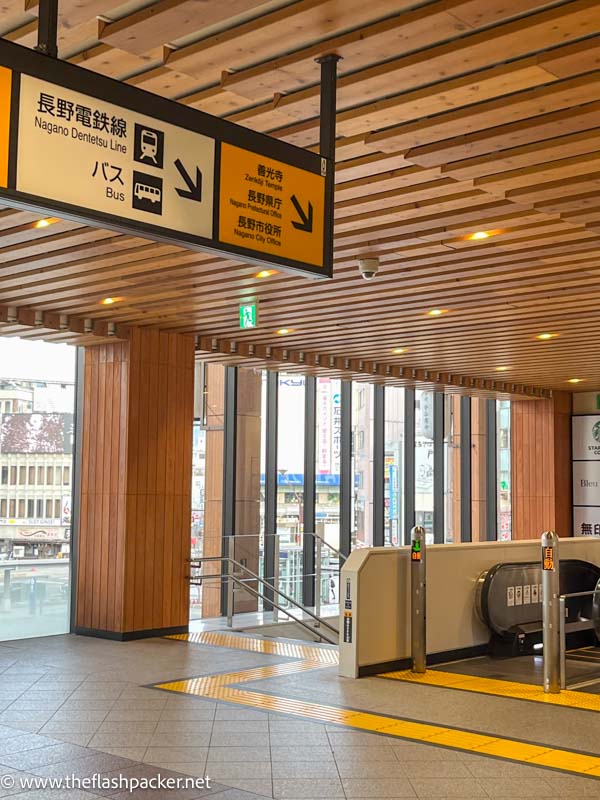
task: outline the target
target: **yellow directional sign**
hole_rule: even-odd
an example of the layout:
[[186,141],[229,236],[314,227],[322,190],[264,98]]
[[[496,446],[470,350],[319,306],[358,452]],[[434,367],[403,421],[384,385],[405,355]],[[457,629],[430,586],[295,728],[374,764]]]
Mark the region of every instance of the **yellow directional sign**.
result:
[[325,177],[224,142],[221,149],[221,167],[219,211],[219,240],[232,245],[320,267],[324,266]]
[[4,67],[0,67],[0,186],[6,188],[8,184],[9,143],[12,77],[12,71]]
[[331,277],[333,258],[333,213],[334,171],[331,159],[124,84],[4,40],[0,36],[0,203],[175,245],[244,261],[320,278]]

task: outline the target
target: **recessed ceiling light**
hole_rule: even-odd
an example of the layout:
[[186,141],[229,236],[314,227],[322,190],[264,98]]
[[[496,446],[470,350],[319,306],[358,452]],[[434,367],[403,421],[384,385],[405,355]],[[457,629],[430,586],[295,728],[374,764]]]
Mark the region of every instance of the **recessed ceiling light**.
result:
[[392,349],[392,354],[399,355],[404,354],[408,352],[408,348],[406,347],[400,347]]
[[491,235],[492,234],[486,231],[478,231],[471,234],[467,237],[467,238],[471,240],[482,240],[490,237]]
[[277,336],[278,335],[284,335],[289,334],[294,332],[294,329],[288,328],[281,328],[276,331]]
[[586,379],[575,378],[572,378],[567,380],[567,382],[571,384],[577,384],[581,382]]
[[430,310],[427,313],[428,316],[437,317],[447,313],[447,311],[448,310],[444,309],[435,308]]
[[34,223],[33,228],[39,229],[47,227],[56,222],[57,220],[53,218],[46,218],[38,220]]
[[257,273],[255,277],[261,279],[270,277],[279,273],[275,270],[261,270],[261,271]]
[[510,368],[509,366],[497,366],[495,369],[495,371],[500,372],[505,372],[511,369]]
[[547,333],[542,333],[537,335],[536,337],[537,339],[542,341],[546,341],[550,340],[559,336],[559,334],[546,332]]
[[111,305],[115,303],[116,302],[115,298],[109,297],[105,298],[101,301],[101,304],[106,305]]

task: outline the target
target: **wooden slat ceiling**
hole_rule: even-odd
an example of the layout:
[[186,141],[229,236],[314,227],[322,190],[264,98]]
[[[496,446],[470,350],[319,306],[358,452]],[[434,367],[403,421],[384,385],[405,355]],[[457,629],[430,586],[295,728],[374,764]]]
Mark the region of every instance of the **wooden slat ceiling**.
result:
[[[0,211],[0,319],[5,333],[88,342],[110,335],[125,336],[128,326],[147,325],[199,335],[200,346],[214,357],[249,358],[249,363],[290,362],[290,368],[344,370],[402,382],[406,377],[494,391],[502,380],[506,391],[600,389],[600,2],[591,0],[548,3],[535,0],[293,0],[162,0],[113,6],[114,0],[60,0],[60,56],[74,63],[301,146],[316,149],[318,140],[319,68],[314,58],[330,52],[340,53],[335,228],[335,278],[329,283],[280,274],[259,280],[248,265],[62,221],[36,230],[34,214],[8,209]],[[0,34],[27,47],[36,45],[37,0],[0,0]],[[253,298],[259,299],[261,328],[248,333],[237,330],[239,302]],[[379,257],[380,273],[371,283],[359,277],[357,258]],[[447,312],[434,319],[425,313],[434,307]],[[486,239],[468,238],[478,230],[492,234]],[[535,339],[539,333],[557,334],[549,342]],[[111,307],[99,304],[104,297],[119,298]],[[286,337],[275,334],[281,328],[294,329]]]

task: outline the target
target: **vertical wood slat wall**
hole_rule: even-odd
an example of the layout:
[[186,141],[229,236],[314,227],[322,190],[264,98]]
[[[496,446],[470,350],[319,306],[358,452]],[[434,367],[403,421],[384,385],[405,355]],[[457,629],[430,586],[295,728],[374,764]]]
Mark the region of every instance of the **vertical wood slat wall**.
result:
[[117,635],[186,627],[188,620],[187,560],[190,548],[190,522],[194,365],[194,338],[142,329],[132,330],[130,340],[86,348],[82,431],[81,498],[76,604],[76,632],[105,632]]
[[552,399],[533,401],[515,401],[512,405],[512,527],[514,540],[536,538],[545,530],[554,530],[561,536],[571,536],[572,529],[571,428],[571,394],[557,391]]

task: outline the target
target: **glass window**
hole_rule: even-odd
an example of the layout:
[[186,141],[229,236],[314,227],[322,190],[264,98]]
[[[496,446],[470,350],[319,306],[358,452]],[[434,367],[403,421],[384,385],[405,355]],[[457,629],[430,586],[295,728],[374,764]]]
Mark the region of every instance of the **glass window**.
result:
[[385,469],[384,473],[385,491],[384,542],[386,546],[398,546],[404,543],[404,486],[403,482],[404,466],[405,412],[405,394],[404,389],[398,387],[390,386],[385,388]]
[[[340,457],[341,431],[341,380],[322,377],[317,379],[316,416],[316,479],[317,489],[316,512],[316,533],[330,546],[338,550],[340,545]],[[339,562],[330,548],[322,546],[321,575],[321,603],[328,603],[338,597],[339,573]]]
[[434,393],[430,391],[415,390],[415,524],[425,528],[428,543],[433,543],[433,485],[434,467],[433,463],[434,455]]
[[[3,418],[2,450],[0,457],[3,479],[12,484],[18,481],[20,498],[9,500],[0,510],[19,521],[18,530],[0,526],[0,565],[10,567],[10,578],[5,577],[4,586],[0,585],[0,641],[67,633],[69,629],[70,581],[70,527],[66,519],[63,525],[60,513],[63,501],[67,508],[71,502],[68,488],[62,498],[60,488],[51,499],[39,497],[36,485],[55,482],[55,463],[68,463],[72,458],[72,431],[74,407],[75,350],[72,346],[11,338],[0,338],[0,361],[6,369],[3,374],[3,396],[9,398],[14,414]],[[51,525],[44,524],[45,517],[53,520]]]
[[502,540],[510,540],[512,536],[511,483],[511,406],[510,401],[497,401],[496,405],[497,417],[497,469],[498,491],[498,538]]
[[302,601],[303,547],[302,541],[303,523],[304,475],[305,384],[305,377],[294,373],[281,373],[278,377],[278,399],[277,532],[279,536],[280,559],[279,566],[280,589],[298,602]]
[[372,493],[373,461],[373,423],[374,389],[372,384],[352,383],[352,461],[353,465],[352,522],[352,547],[368,547],[373,545],[373,497]]
[[2,485],[6,485],[8,484],[9,472],[9,468],[6,466],[2,466],[1,471],[1,481]]
[[[70,467],[66,465],[63,469],[62,481],[63,485],[67,486],[70,485]],[[60,478],[58,482],[60,483]]]
[[1,501],[0,499],[0,516],[4,518],[6,518],[7,514],[7,501],[6,499],[2,499]]
[[460,395],[449,394],[444,396],[444,411],[445,415],[444,428],[444,516],[445,524],[444,541],[448,543],[460,542],[461,518],[460,456],[461,439],[460,432]]

